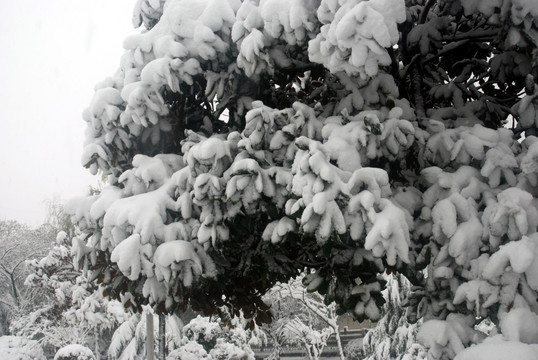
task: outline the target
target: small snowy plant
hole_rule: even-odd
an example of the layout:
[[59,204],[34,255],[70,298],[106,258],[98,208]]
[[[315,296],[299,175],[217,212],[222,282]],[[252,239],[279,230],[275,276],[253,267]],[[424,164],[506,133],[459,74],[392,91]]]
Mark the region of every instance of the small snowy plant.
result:
[[[147,303],[159,313],[180,312],[188,306],[209,316],[225,305],[236,315],[244,313],[249,328],[271,321],[271,311],[261,298],[275,283],[288,281],[306,268],[310,272],[304,282],[309,291],[320,293],[328,304],[335,301],[337,313],[352,312],[357,319],[379,320],[383,315],[384,273],[399,273],[411,283],[406,312],[408,322],[424,321],[417,336],[432,357],[453,358],[486,346],[526,351],[536,344],[534,316],[538,311],[538,213],[536,200],[538,185],[538,8],[535,0],[181,0],[137,1],[132,22],[144,29],[126,39],[118,72],[98,84],[94,96],[83,116],[87,124],[82,163],[106,182],[101,192],[71,201],[66,207],[79,231],[73,245],[77,266],[103,287],[105,294],[140,312]],[[474,327],[486,319],[496,326],[488,335]]]
[[311,293],[303,284],[309,276],[303,274],[285,283],[278,283],[266,294],[266,301],[271,303],[271,308],[273,315],[272,323],[262,327],[272,340],[274,350],[273,356],[278,359],[284,343],[298,344],[304,348],[310,358],[319,358],[326,344],[326,340],[334,334],[337,349],[340,359],[344,360],[344,351],[340,337],[340,331],[335,303],[326,304],[322,295],[318,293]]

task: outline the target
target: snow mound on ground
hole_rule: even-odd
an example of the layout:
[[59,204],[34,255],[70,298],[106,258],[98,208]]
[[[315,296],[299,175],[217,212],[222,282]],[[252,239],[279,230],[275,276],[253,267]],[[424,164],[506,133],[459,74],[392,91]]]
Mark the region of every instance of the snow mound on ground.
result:
[[70,360],[74,359],[79,360],[95,360],[95,357],[92,351],[88,348],[82,345],[76,344],[70,344],[59,349],[54,358],[54,360]]

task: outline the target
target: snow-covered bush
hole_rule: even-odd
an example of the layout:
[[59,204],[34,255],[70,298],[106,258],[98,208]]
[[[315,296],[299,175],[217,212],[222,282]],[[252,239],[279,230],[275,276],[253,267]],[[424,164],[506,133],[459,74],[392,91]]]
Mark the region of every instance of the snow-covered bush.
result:
[[18,336],[0,336],[0,354],[2,359],[11,360],[46,360],[41,345],[37,341]]
[[[225,318],[228,322],[218,317],[207,317],[197,316],[184,326],[182,330],[183,336],[188,345],[192,343],[197,343],[214,359],[233,359],[233,356],[238,356],[238,358],[253,359],[254,355],[250,345],[260,345],[266,342],[264,334],[256,328],[249,330],[244,328],[246,320],[241,316],[232,319],[228,317]],[[226,311],[221,315],[226,317]]]
[[88,348],[82,345],[76,344],[70,344],[59,349],[56,353],[54,360],[95,360],[95,357],[92,351]]
[[189,341],[177,349],[170,352],[167,357],[167,360],[212,360],[211,356],[207,353],[203,346],[198,343],[194,341]]
[[212,321],[208,317],[197,316],[197,317],[184,326],[182,331],[184,336],[191,342],[195,342],[199,344],[208,351],[215,347],[218,339],[228,336],[225,329],[220,322]]
[[233,343],[227,342],[223,339],[219,338],[216,344],[210,352],[212,359],[217,360],[253,360],[255,359],[253,351],[248,348],[246,349],[239,347]]
[[[77,266],[102,286],[107,295],[138,311],[146,304],[161,312],[176,312],[189,306],[210,316],[226,305],[235,316],[243,312],[250,327],[271,321],[271,311],[261,298],[276,282],[285,282],[307,268],[310,272],[304,281],[309,291],[321,293],[327,304],[335,301],[337,313],[352,312],[358,320],[383,318],[384,273],[400,273],[412,283],[405,313],[409,323],[423,322],[417,336],[431,356],[454,357],[491,336],[474,327],[487,318],[498,328],[497,341],[517,342],[526,349],[535,324],[521,321],[520,312],[538,313],[538,211],[536,202],[538,179],[538,92],[537,9],[534,0],[456,0],[436,1],[414,0],[169,0],[138,2],[133,23],[146,29],[126,39],[119,71],[96,86],[95,95],[84,115],[87,127],[82,163],[107,181],[100,193],[74,200],[66,207],[80,231],[73,243]],[[513,118],[513,128],[504,126]]]

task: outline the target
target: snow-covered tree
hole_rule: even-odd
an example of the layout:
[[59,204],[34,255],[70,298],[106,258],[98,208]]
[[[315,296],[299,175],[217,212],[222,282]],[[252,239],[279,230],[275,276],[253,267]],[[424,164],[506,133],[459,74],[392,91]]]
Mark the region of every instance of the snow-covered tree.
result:
[[[155,324],[161,321],[160,317],[155,314],[150,308],[144,307],[143,313],[137,313],[133,314],[120,324],[114,332],[108,350],[108,358],[113,359],[132,360],[145,359],[148,353],[146,340],[148,327],[146,322],[150,320]],[[181,331],[183,323],[177,316],[171,315],[164,317],[167,330],[164,339],[164,347],[169,353],[181,345],[182,334]],[[153,325],[148,328],[153,330],[153,338],[159,338],[159,328]],[[154,343],[153,353],[158,355],[160,345],[159,343]]]
[[349,347],[347,355],[347,360],[362,359],[373,360],[396,359],[408,360],[409,359],[422,359],[426,357],[426,352],[424,347],[417,342],[417,334],[422,321],[412,324],[407,321],[405,304],[410,293],[410,283],[400,274],[392,274],[386,276],[387,282],[387,286],[383,293],[387,301],[383,310],[384,316],[376,323],[374,327],[367,332],[363,339],[348,344]]
[[15,334],[31,339],[38,340],[41,345],[58,349],[71,344],[79,344],[90,346],[95,350],[96,358],[100,358],[100,343],[108,344],[107,334],[113,330],[118,324],[124,322],[129,316],[119,301],[106,299],[102,294],[102,289],[74,269],[71,251],[71,241],[66,232],[60,231],[47,255],[39,259],[26,260],[28,275],[24,283],[26,289],[40,294],[40,301],[25,313],[21,314],[11,325],[11,329]]
[[86,331],[79,331],[69,324],[63,315],[72,306],[72,293],[76,278],[81,274],[73,270],[72,260],[69,241],[65,232],[59,232],[56,241],[47,255],[39,259],[26,260],[26,265],[28,269],[28,275],[24,283],[26,288],[40,293],[42,297],[37,307],[20,316],[12,325],[12,329],[17,335],[32,339],[39,340],[43,346],[51,345],[57,349],[72,342],[79,342],[86,337]]
[[409,321],[425,320],[417,336],[435,357],[467,356],[467,347],[481,342],[485,335],[473,327],[485,318],[491,320],[500,332],[493,342],[475,346],[531,349],[537,340],[538,246],[536,194],[538,181],[538,86],[538,8],[534,0],[138,0],[132,20],[144,30],[127,38],[119,71],[97,85],[95,94],[83,118],[88,123],[82,164],[107,180],[100,193],[72,201],[67,208],[81,233],[75,241],[77,264],[105,288],[107,294],[138,310],[147,303],[160,313],[181,311],[189,305],[210,315],[223,305],[259,323],[270,321],[270,312],[260,297],[278,281],[287,282],[306,267],[312,272],[304,282],[308,289],[322,294],[328,303],[335,301],[339,313],[350,311],[358,318],[377,320],[382,316],[384,272],[398,271],[412,283],[407,312]]

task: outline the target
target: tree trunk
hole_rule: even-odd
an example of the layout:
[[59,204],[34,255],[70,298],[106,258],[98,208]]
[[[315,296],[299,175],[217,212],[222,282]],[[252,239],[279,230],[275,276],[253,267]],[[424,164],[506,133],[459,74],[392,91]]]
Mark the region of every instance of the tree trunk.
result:
[[274,345],[274,349],[273,353],[274,357],[275,360],[280,360],[282,351],[282,345],[278,343],[275,343]]
[[147,312],[146,315],[146,359],[149,360],[154,360],[154,332],[153,315],[151,312]]
[[313,358],[313,352],[310,347],[306,341],[307,340],[302,339],[303,343],[305,349],[309,360],[316,360],[314,359]]
[[166,360],[166,326],[165,324],[166,318],[164,314],[160,314],[159,317],[159,360]]
[[12,294],[16,307],[17,311],[21,310],[20,309],[20,305],[19,294],[15,280],[13,272],[7,274],[9,274],[9,275],[12,288]]
[[339,355],[341,360],[345,360],[344,352],[343,349],[339,332],[339,328],[338,325],[335,329],[335,336],[338,348]]

